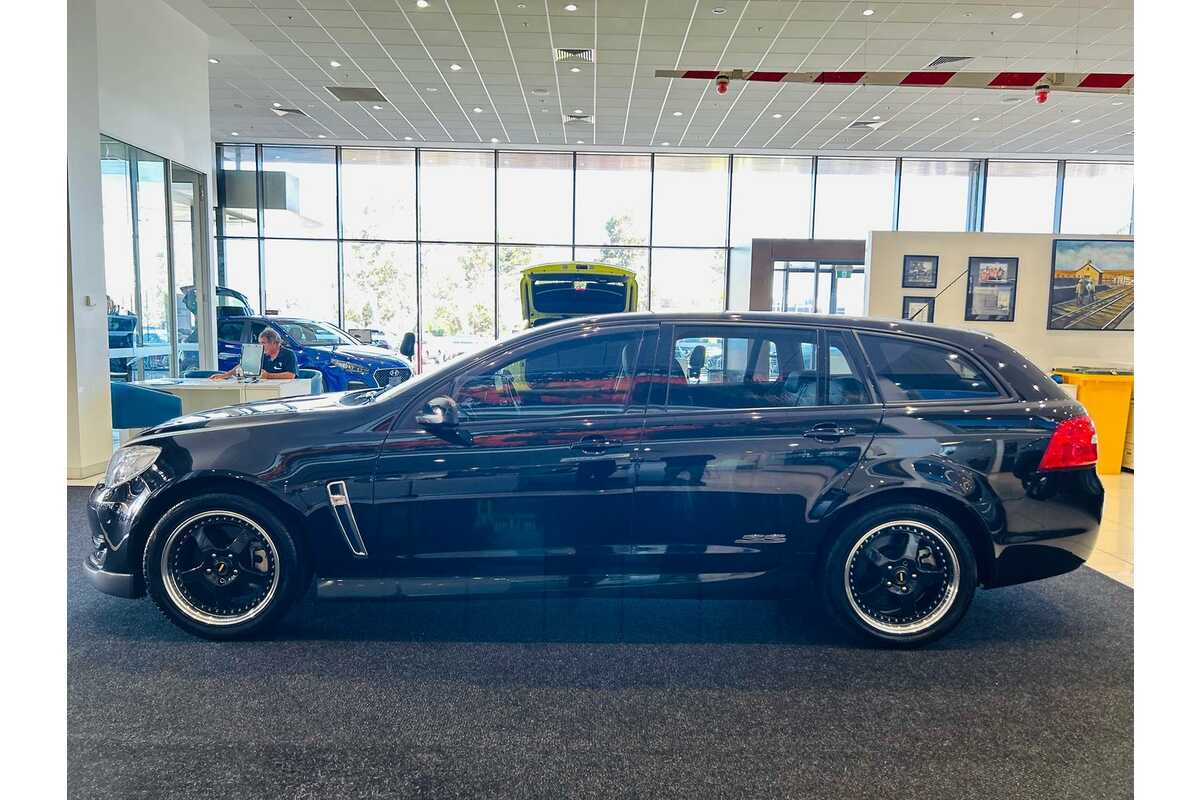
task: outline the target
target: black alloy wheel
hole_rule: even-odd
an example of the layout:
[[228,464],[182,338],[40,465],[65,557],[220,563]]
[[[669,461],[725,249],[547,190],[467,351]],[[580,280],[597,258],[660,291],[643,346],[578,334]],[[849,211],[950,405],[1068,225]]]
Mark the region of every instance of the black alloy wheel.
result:
[[229,494],[210,494],[183,501],[164,514],[150,534],[143,558],[143,569],[148,591],[155,603],[171,621],[190,632],[216,639],[236,638],[261,631],[277,620],[303,590],[306,576],[301,567],[299,553],[286,527],[273,512],[243,497]]
[[955,523],[936,509],[915,505],[896,505],[869,512],[852,521],[836,538],[827,552],[824,569],[825,598],[835,616],[854,630],[880,643],[902,646],[920,644],[942,636],[958,624],[972,599],[977,581],[976,563],[969,542]]

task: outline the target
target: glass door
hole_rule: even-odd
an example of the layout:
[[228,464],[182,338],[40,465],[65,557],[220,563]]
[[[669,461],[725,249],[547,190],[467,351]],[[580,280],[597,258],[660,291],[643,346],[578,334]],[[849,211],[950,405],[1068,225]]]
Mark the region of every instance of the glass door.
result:
[[203,285],[200,267],[204,258],[202,220],[203,176],[195,171],[172,164],[171,173],[171,211],[174,297],[175,362],[178,376],[200,367],[199,304],[202,300],[196,287]]
[[865,275],[862,263],[852,264],[819,261],[778,261],[774,262],[772,309],[776,311],[802,313],[862,315],[865,303]]

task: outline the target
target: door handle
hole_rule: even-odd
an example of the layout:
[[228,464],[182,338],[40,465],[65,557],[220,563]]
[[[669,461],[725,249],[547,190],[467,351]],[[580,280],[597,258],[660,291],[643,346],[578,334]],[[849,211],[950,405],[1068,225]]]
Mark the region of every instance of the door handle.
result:
[[612,441],[600,436],[587,436],[577,442],[570,445],[570,449],[575,451],[593,454],[602,453],[611,448],[622,446],[625,443],[618,441]]
[[820,441],[837,441],[842,438],[854,436],[856,432],[854,428],[841,426],[836,423],[821,423],[814,426],[802,434],[804,437],[814,439]]

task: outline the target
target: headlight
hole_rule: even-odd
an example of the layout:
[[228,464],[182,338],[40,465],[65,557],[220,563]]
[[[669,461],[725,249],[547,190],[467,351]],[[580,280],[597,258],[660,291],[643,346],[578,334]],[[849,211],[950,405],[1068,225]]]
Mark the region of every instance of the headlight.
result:
[[155,446],[131,445],[119,449],[110,460],[105,479],[105,485],[109,487],[117,486],[125,483],[142,473],[152,465],[160,454],[160,448]]
[[367,374],[370,370],[366,367],[350,362],[335,359],[331,361],[331,366],[358,374]]

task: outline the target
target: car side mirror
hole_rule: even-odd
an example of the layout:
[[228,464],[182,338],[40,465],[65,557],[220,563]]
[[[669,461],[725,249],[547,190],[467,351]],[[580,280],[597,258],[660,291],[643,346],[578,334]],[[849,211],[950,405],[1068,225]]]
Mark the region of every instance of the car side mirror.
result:
[[439,396],[430,400],[425,407],[416,417],[416,422],[423,427],[437,429],[448,429],[457,427],[459,423],[459,411],[457,403],[451,398],[446,396]]
[[410,331],[404,334],[399,350],[401,354],[411,359],[415,356],[416,338],[414,333]]

